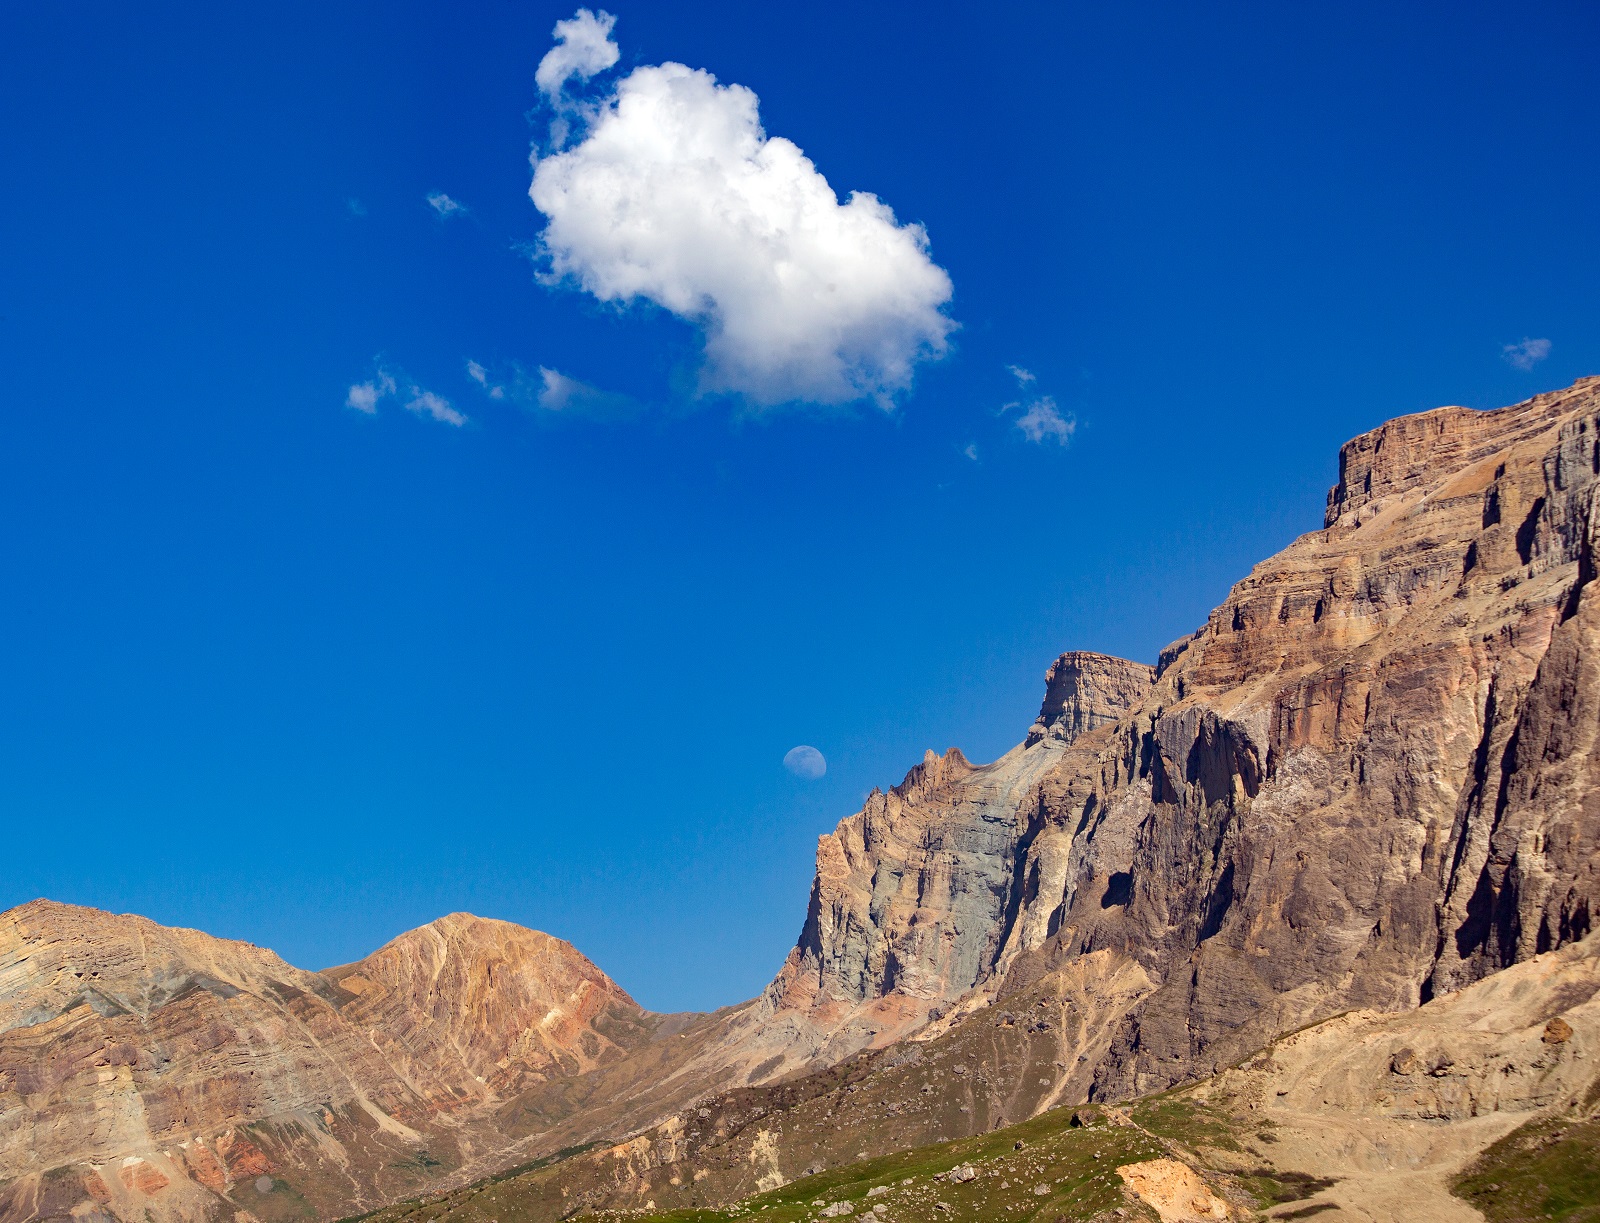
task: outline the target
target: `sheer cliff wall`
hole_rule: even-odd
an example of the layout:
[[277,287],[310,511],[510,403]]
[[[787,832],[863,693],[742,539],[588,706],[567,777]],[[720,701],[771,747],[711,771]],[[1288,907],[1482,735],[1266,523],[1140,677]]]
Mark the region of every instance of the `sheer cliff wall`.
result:
[[1303,1023],[1354,1007],[1401,1009],[1583,936],[1596,909],[1600,843],[1595,737],[1600,727],[1600,610],[1593,584],[1596,474],[1600,469],[1600,380],[1489,413],[1451,407],[1393,421],[1345,445],[1323,525],[1251,571],[1198,632],[1166,649],[1154,669],[1086,653],[1064,655],[1050,671],[1044,710],[1022,745],[988,767],[936,755],[822,839],[806,930],[767,998],[771,1025],[810,1053],[834,1055],[917,1031],[924,1039],[1016,986],[1102,948],[1139,963],[1152,983],[1094,1072],[1093,1093],[1120,1097],[1211,1071]]

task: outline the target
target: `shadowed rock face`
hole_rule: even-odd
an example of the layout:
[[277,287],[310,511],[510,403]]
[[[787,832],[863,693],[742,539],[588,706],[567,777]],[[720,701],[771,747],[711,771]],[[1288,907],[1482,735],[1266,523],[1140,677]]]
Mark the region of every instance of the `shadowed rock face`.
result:
[[1492,413],[1452,407],[1394,421],[1345,445],[1324,526],[1253,569],[1195,635],[1167,648],[1155,670],[1094,655],[1065,654],[1050,670],[1045,708],[1023,744],[991,767],[936,757],[822,839],[807,929],[771,992],[773,1024],[795,1030],[794,1014],[828,1021],[827,1055],[885,1040],[934,1017],[923,1039],[1007,989],[1099,948],[1138,962],[1152,984],[1095,1070],[1094,1093],[1123,1097],[1209,1071],[1306,1022],[1355,1006],[1400,1010],[1586,934],[1600,894],[1600,790],[1594,741],[1600,730],[1600,607],[1592,582],[1600,434],[1600,380],[1593,380]]

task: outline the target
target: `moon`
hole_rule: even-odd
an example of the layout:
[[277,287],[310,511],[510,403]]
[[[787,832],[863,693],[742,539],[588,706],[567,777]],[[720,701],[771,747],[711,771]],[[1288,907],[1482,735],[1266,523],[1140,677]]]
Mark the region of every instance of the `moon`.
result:
[[822,777],[826,771],[827,765],[823,754],[815,748],[807,745],[801,745],[793,748],[784,756],[783,761],[785,768],[798,777],[808,780],[814,780]]

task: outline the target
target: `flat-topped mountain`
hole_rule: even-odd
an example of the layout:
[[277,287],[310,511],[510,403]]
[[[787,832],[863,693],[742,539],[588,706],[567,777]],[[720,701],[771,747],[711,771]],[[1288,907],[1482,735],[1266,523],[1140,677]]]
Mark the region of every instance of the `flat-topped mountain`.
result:
[[[0,916],[0,1220],[113,1217],[130,1223],[332,1217],[461,1183],[508,1166],[600,1141],[602,1160],[577,1181],[548,1176],[551,1216],[654,1193],[682,1205],[777,1184],[880,1144],[958,1138],[1062,1104],[1125,1099],[1216,1073],[1291,1031],[1356,1008],[1399,1014],[1587,936],[1600,899],[1600,598],[1594,581],[1600,480],[1600,378],[1489,413],[1449,407],[1396,420],[1345,444],[1323,524],[1251,570],[1197,632],[1166,648],[1154,666],[1078,651],[1052,664],[1040,713],[1017,747],[989,765],[935,752],[819,840],[815,877],[797,945],[761,996],[709,1016],[652,1016],[559,938],[458,913],[401,936],[358,964],[309,974],[254,946],[40,900]],[[955,1050],[984,1076],[921,1084],[888,1125],[833,1126],[861,1060],[893,1045],[886,1067],[909,1065],[933,1046]],[[710,1170],[711,1149],[750,1168]]]

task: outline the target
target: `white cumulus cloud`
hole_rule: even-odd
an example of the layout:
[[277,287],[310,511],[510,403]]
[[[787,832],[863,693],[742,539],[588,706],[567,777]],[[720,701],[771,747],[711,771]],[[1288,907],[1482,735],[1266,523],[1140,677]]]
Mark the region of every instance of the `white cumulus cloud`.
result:
[[586,8],[580,8],[572,19],[557,22],[552,33],[557,43],[540,61],[534,77],[539,90],[553,100],[559,98],[567,82],[575,76],[584,81],[617,64],[620,50],[610,37],[616,18],[603,10],[597,15]]
[[1524,371],[1531,371],[1534,366],[1548,357],[1552,348],[1551,340],[1544,338],[1525,338],[1521,342],[1503,345],[1503,358],[1515,368]]
[[[600,98],[576,107],[577,143],[537,160],[529,196],[548,220],[541,245],[548,281],[573,283],[604,302],[649,301],[704,329],[703,391],[738,394],[762,406],[796,400],[832,404],[872,397],[886,407],[911,385],[916,364],[945,354],[954,323],[943,310],[953,294],[949,275],[930,259],[927,235],[919,224],[902,224],[877,196],[857,191],[841,202],[825,178],[793,142],[762,130],[757,94],[739,85],[720,85],[709,72],[670,63],[636,68]],[[548,82],[564,82],[615,53],[598,50],[593,38],[610,30],[609,19],[579,14],[558,48],[565,58],[540,64]]]

